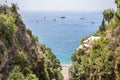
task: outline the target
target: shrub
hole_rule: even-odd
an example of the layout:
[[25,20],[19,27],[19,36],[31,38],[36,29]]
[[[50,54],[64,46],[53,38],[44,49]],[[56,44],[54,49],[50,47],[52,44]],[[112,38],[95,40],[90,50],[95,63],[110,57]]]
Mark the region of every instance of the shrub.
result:
[[15,66],[11,72],[10,71],[7,79],[8,80],[25,80],[25,78],[21,71],[20,72],[20,67],[19,66]]
[[7,80],[39,80],[36,76],[35,74],[31,73],[27,74],[27,76],[23,76],[25,75],[23,74],[21,68],[19,66],[15,66],[12,70],[13,71],[9,72],[9,74]]
[[26,78],[25,80],[39,80],[37,76],[35,74],[29,73]]
[[32,37],[32,31],[29,29],[27,29],[27,33]]
[[117,9],[116,15],[120,20],[120,9]]
[[15,34],[17,30],[17,28],[15,24],[15,20],[13,16],[6,17],[8,16],[5,14],[0,14],[0,38],[1,36],[4,40],[5,39],[7,47],[11,47],[12,46],[14,42],[13,39]]
[[17,51],[19,52],[15,53],[12,59],[12,63],[16,65],[21,65],[19,66],[26,67],[23,65],[26,65],[27,60],[28,56],[27,58],[27,53],[24,52],[26,51],[20,50],[22,51]]
[[37,36],[33,36],[32,38],[34,42],[39,42],[39,40]]

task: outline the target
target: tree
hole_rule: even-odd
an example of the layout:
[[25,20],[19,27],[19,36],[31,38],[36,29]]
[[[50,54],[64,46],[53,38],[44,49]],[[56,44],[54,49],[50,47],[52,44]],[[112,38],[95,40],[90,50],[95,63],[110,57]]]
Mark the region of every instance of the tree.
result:
[[116,5],[117,3],[117,9],[118,7],[116,14],[117,18],[119,18],[120,20],[120,0],[115,0]]
[[13,12],[17,13],[17,10],[19,10],[19,6],[18,8],[17,4],[10,4],[12,5],[11,8]]
[[115,0],[116,5],[117,3],[117,8],[120,8],[120,0]]
[[119,20],[120,18],[120,9],[117,9],[116,15]]
[[106,9],[108,10],[104,10],[103,15],[105,20],[108,21],[108,24],[112,18],[113,18],[115,13],[113,9]]
[[101,26],[99,28],[100,31],[102,32],[106,30],[106,25],[104,20],[103,18]]

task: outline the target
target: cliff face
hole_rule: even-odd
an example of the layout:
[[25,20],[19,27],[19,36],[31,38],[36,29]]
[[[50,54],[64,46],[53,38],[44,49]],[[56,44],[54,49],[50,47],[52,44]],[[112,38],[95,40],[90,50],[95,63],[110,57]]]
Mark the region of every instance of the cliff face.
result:
[[28,29],[26,29],[26,28],[20,17],[21,16],[17,13],[17,9],[18,9],[15,4],[11,4],[13,5],[9,7],[5,5],[1,5],[0,8],[0,80],[23,80],[50,80],[54,79],[57,80],[61,80],[63,79],[62,75],[60,71],[61,67],[59,60],[56,57],[51,51],[50,49],[45,47],[45,45],[43,45],[39,44],[38,38],[32,35],[32,32]]
[[[89,46],[91,47],[83,47],[79,46],[74,52],[73,56],[72,57],[72,65],[69,70],[69,74],[70,80],[120,80],[120,5],[120,0],[116,0],[116,1],[118,8],[116,12],[114,10],[110,9],[104,11],[103,14],[103,20],[101,25],[98,31],[93,35],[91,36],[96,36],[100,37],[100,39],[92,41],[92,42]],[[84,39],[83,40],[80,45],[89,44],[88,39],[91,37]],[[87,43],[85,42],[86,40],[87,42]]]

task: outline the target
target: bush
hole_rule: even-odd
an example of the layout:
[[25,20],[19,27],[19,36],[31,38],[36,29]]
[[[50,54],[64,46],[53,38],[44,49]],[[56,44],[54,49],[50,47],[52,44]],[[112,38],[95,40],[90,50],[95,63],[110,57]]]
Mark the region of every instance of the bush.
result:
[[23,74],[21,68],[19,66],[15,66],[12,70],[13,71],[9,72],[9,74],[7,80],[39,80],[36,76],[35,74],[31,73],[27,74],[27,76],[23,76],[25,75]]
[[8,16],[5,14],[0,14],[0,38],[1,36],[4,40],[5,39],[7,47],[11,47],[13,44],[14,43],[13,39],[15,34],[17,30],[17,28],[15,24],[15,18],[11,15],[12,16]]
[[32,37],[32,31],[29,29],[27,29],[27,33]]
[[26,65],[27,61],[27,57],[28,59],[27,54],[28,53],[26,53],[22,50],[14,54],[14,57],[12,59],[12,63],[16,65],[21,65],[19,66],[26,67],[23,65]]
[[7,79],[8,80],[26,80],[24,76],[20,70],[20,67],[19,66],[15,66],[11,72],[10,71]]
[[74,52],[71,59],[73,60],[71,61],[77,61],[79,64],[81,61],[80,57],[83,55],[85,55],[85,51],[82,49],[78,50],[74,50],[76,51]]
[[60,71],[61,67],[60,62],[52,52],[51,49],[47,48],[45,50],[45,64],[44,62],[46,69],[48,75],[46,76],[49,76],[50,79],[61,80],[63,79],[63,77]]
[[35,74],[29,73],[26,78],[26,80],[39,80],[37,76]]
[[34,42],[39,42],[39,40],[37,36],[33,36],[32,38]]

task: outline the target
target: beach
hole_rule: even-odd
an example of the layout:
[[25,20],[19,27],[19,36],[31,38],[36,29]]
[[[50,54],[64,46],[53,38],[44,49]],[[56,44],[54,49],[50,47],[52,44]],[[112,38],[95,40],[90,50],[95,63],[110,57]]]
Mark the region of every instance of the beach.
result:
[[68,73],[69,69],[71,65],[72,64],[62,64],[62,69],[61,73],[63,74],[64,80],[69,80]]

